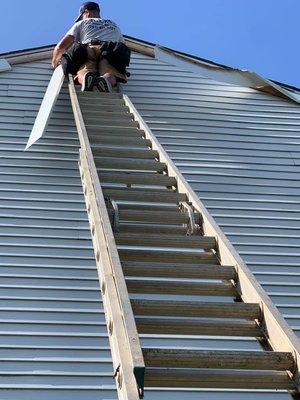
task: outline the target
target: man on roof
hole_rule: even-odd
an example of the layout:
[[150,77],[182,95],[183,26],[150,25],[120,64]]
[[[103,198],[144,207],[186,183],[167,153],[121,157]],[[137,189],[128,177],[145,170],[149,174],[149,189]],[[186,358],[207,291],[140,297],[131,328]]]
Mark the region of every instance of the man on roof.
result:
[[94,2],[84,2],[79,9],[79,15],[74,24],[71,28],[55,47],[53,52],[52,65],[54,69],[61,63],[61,59],[63,55],[74,42],[79,42],[86,45],[87,54],[86,59],[78,69],[76,78],[81,85],[81,91],[92,91],[95,87],[102,92],[111,92],[113,87],[117,85],[117,82],[127,83],[126,65],[129,66],[130,52],[124,43],[124,39],[119,27],[114,21],[100,18],[100,8],[98,4]]

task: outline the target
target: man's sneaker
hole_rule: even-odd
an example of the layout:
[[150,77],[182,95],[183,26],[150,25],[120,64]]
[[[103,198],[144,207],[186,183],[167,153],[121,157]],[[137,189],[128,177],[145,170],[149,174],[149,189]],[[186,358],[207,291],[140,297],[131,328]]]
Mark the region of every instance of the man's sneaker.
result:
[[97,80],[96,75],[95,73],[91,72],[87,72],[84,76],[83,82],[82,84],[81,91],[92,91]]
[[102,76],[99,76],[96,81],[96,85],[97,89],[101,92],[112,92],[112,86],[108,79],[106,77]]

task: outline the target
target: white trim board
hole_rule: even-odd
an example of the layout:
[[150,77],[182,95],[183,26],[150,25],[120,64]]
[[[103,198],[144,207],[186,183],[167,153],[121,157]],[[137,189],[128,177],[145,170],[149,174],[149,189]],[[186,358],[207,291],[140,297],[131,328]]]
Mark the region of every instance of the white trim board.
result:
[[27,144],[25,148],[25,151],[29,149],[32,144],[42,137],[45,132],[53,110],[55,104],[63,83],[64,81],[64,73],[60,64],[55,70],[52,76],[45,94],[40,108],[37,116],[32,130]]

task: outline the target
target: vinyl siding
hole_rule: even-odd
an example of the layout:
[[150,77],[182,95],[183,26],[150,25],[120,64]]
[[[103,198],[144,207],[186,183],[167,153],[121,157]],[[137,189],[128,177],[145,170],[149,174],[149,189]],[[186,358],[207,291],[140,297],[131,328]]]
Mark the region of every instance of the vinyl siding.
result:
[[[50,62],[36,62],[15,66],[11,72],[0,73],[0,138],[1,142],[0,177],[1,192],[0,201],[1,273],[2,277],[0,314],[3,330],[0,336],[0,345],[3,362],[0,386],[1,398],[6,400],[65,399],[109,400],[118,398],[112,376],[112,367],[99,288],[77,162],[78,158],[78,142],[66,87],[62,91],[46,135],[28,153],[23,151],[51,74]],[[258,116],[264,121],[267,115],[290,121],[300,117],[299,108],[291,103],[248,89],[222,85],[144,56],[133,54],[130,81],[123,89],[131,98],[149,125],[226,233],[231,236],[237,249],[253,238],[252,246],[243,257],[248,261],[252,251],[257,254],[257,237],[267,239],[276,237],[262,228],[237,222],[242,209],[258,208],[263,212],[272,205],[275,212],[285,204],[286,197],[296,199],[283,190],[283,198],[275,202],[261,192],[267,185],[259,186],[257,179],[265,180],[265,171],[285,182],[295,164],[289,157],[283,157],[278,153],[280,145],[269,153],[258,144],[257,138],[267,146],[274,136],[279,145],[283,136],[279,133],[257,123]],[[146,389],[146,400],[288,400],[291,396],[284,391],[181,389]],[[143,346],[258,350],[256,339],[169,335],[142,335],[141,340]],[[300,307],[295,307],[296,295],[281,292],[284,285],[290,283],[290,276],[280,262],[270,263],[259,258],[259,262],[250,261],[249,265],[260,280],[271,281],[280,293],[278,299],[287,303],[282,309],[290,316],[292,323],[296,325]],[[278,288],[273,282],[274,272],[278,273]],[[43,375],[26,373],[29,371],[46,371]],[[249,185],[243,185],[248,178],[255,180]],[[276,233],[278,241],[286,234]],[[298,211],[297,202],[293,202],[293,210]],[[292,281],[295,285],[296,264]],[[288,133],[289,140],[298,139]],[[61,374],[61,370],[69,372],[68,376]],[[282,229],[295,231],[287,226]],[[286,241],[292,235],[288,231]],[[293,141],[291,148],[296,151]],[[219,210],[226,215],[218,215]]]
[[[131,79],[124,89],[158,139],[247,264],[278,307],[296,334],[300,336],[300,238],[299,234],[300,216],[299,162],[300,152],[300,106],[294,103],[250,88],[240,87],[214,81],[168,64],[136,54],[131,65]],[[260,399],[269,398],[266,393],[235,393],[209,394],[198,390],[197,399],[219,398]],[[289,395],[277,392],[269,395],[289,399]]]
[[78,140],[66,85],[62,90],[46,135],[26,153],[24,149],[52,72],[48,61],[33,63],[13,66],[12,71],[0,73],[0,211],[0,273],[1,277],[0,292],[0,319],[1,323],[0,342],[1,355],[0,398],[4,400],[65,399],[118,399],[113,377],[113,369],[100,291],[78,165]]

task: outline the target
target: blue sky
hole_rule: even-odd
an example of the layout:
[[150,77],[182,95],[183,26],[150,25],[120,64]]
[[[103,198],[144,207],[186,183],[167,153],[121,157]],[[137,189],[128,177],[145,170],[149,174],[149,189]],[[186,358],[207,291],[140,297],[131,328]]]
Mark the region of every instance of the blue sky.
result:
[[[300,53],[299,46],[300,36],[299,32],[300,0],[179,0],[101,0],[100,4],[103,18],[110,18],[117,22],[124,34],[146,41],[158,44],[232,67],[253,71],[265,77],[300,88]],[[61,38],[73,23],[82,0],[13,0],[11,9],[8,5],[2,12],[0,28],[0,53],[54,44]]]

